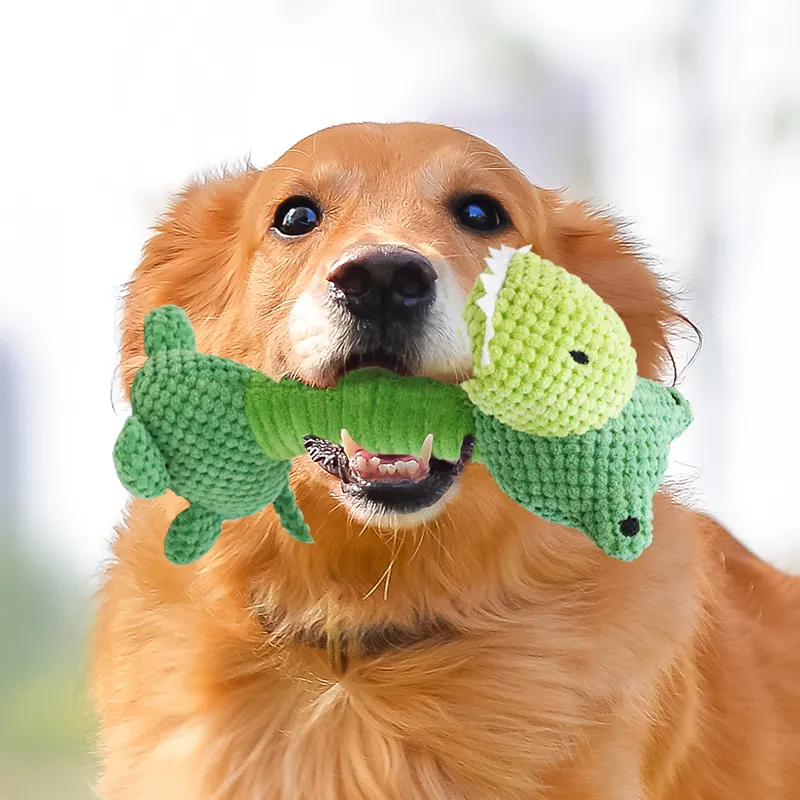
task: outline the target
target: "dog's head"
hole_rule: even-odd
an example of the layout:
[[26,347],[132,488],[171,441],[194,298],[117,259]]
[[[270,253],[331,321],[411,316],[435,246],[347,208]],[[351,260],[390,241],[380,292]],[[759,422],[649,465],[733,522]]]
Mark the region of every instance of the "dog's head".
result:
[[[290,375],[313,385],[330,386],[346,371],[374,364],[404,374],[458,382],[469,375],[472,358],[461,312],[467,295],[482,267],[490,246],[531,244],[534,251],[576,273],[621,314],[637,350],[639,374],[654,378],[666,348],[665,329],[672,312],[655,279],[610,220],[531,183],[500,152],[478,138],[443,126],[422,124],[358,124],[326,129],[298,143],[265,170],[249,169],[191,185],[177,199],[150,242],[129,289],[123,331],[122,370],[126,387],[143,359],[141,339],[144,314],[165,302],[183,306],[195,326],[199,349],[234,358],[275,377]],[[431,522],[476,531],[482,520],[516,513],[481,468],[471,467],[433,492],[425,452],[393,460],[365,452],[360,467],[373,478],[370,487],[343,492],[340,482],[306,459],[295,467],[300,504],[313,526],[357,531],[372,527],[412,528]]]

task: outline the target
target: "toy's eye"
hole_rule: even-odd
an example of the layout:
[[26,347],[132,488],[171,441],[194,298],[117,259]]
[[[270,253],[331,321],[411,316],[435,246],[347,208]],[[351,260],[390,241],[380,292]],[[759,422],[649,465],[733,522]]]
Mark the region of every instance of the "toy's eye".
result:
[[504,226],[509,222],[507,213],[500,203],[486,195],[474,194],[461,199],[454,205],[454,214],[460,224],[464,227],[481,233],[494,231]]
[[629,517],[619,523],[620,532],[625,536],[630,537],[634,536],[639,533],[640,525],[638,518],[628,516]]
[[275,213],[273,227],[284,236],[297,237],[309,233],[319,225],[322,215],[316,203],[308,197],[296,196],[287,199],[280,204]]
[[578,350],[571,350],[570,354],[574,361],[579,364],[584,365],[589,363],[589,358],[585,352]]

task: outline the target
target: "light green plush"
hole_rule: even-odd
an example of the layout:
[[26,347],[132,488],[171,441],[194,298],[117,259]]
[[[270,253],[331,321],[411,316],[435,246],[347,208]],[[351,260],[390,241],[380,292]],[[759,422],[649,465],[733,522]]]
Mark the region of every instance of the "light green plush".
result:
[[472,344],[474,377],[462,385],[474,403],[487,413],[518,431],[546,437],[580,434],[600,427],[619,413],[633,393],[636,376],[636,355],[625,325],[613,309],[575,275],[530,252],[529,246],[516,251],[508,247],[493,251],[466,304],[465,317]]
[[171,305],[154,310],[145,320],[144,337],[148,360],[135,377],[131,397],[133,414],[126,422],[113,451],[121,482],[135,495],[152,499],[170,489],[191,503],[171,524],[165,542],[166,557],[180,565],[196,560],[214,544],[225,520],[251,515],[272,503],[285,529],[300,542],[313,541],[287,480],[292,458],[301,455],[307,434],[338,443],[341,429],[346,427],[365,449],[380,453],[414,453],[427,433],[434,432],[434,454],[441,459],[457,459],[466,436],[476,440],[473,460],[484,463],[502,490],[527,509],[543,518],[583,531],[607,554],[624,561],[637,557],[652,539],[652,497],[663,479],[670,443],[692,420],[688,405],[678,391],[635,376],[635,353],[624,325],[615,312],[575,276],[523,249],[504,248],[492,254],[463,311],[474,351],[473,377],[460,386],[417,377],[403,378],[379,369],[349,373],[332,389],[317,389],[289,379],[278,382],[237,362],[197,352],[190,323],[182,310]]

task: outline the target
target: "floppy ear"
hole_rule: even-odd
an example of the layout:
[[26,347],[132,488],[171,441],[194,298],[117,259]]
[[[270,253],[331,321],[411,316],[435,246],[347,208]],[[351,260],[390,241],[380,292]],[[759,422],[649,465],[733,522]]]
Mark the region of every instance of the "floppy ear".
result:
[[167,212],[156,224],[154,235],[145,246],[142,259],[127,287],[124,303],[121,344],[121,378],[124,391],[128,396],[135,371],[144,363],[143,326],[145,315],[154,308],[166,304],[174,304],[183,307],[194,325],[210,318],[216,319],[235,301],[245,284],[244,278],[252,252],[252,247],[243,231],[248,196],[260,173],[249,167],[239,174],[225,174],[191,184],[173,199]]
[[551,197],[550,243],[554,251],[551,260],[576,274],[617,311],[627,327],[637,354],[638,374],[648,378],[657,378],[671,360],[668,339],[670,327],[683,318],[672,307],[670,296],[648,265],[635,241],[627,237],[617,221],[583,203],[565,202],[554,193]]

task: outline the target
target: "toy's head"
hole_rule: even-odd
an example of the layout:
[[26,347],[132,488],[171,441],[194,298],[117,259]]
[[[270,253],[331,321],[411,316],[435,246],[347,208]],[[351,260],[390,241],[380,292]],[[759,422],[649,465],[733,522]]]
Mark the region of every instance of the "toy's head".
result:
[[541,436],[565,436],[597,429],[618,415],[632,395],[636,376],[636,356],[626,327],[615,311],[578,277],[530,252],[530,246],[516,250],[504,246],[486,259],[487,266],[470,294],[464,312],[473,350],[473,378],[463,386],[477,407],[517,430]]

